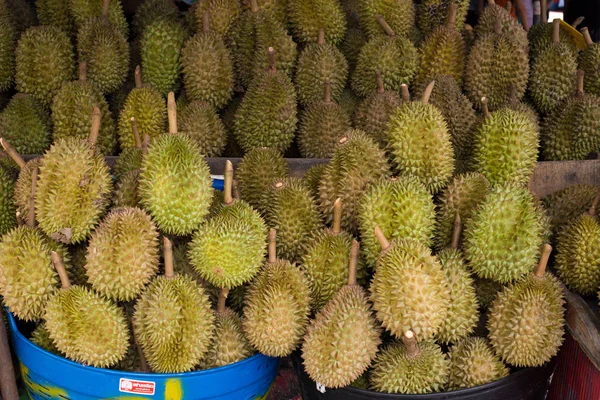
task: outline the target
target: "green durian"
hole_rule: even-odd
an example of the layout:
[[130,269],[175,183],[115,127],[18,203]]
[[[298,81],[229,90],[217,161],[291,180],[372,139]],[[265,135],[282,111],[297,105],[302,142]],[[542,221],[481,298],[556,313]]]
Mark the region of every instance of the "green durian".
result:
[[464,389],[481,385],[498,380],[509,375],[509,370],[504,364],[493,352],[486,339],[478,337],[470,337],[461,340],[450,348],[449,354],[450,362],[450,373],[448,383],[448,389],[453,390]]
[[408,0],[362,0],[358,2],[358,9],[360,25],[370,40],[386,34],[378,23],[377,17],[381,16],[398,35],[409,38],[415,23],[415,9],[412,1]]
[[600,70],[599,66],[600,62],[600,46],[592,41],[587,27],[581,28],[581,32],[586,40],[587,46],[581,53],[579,57],[578,64],[579,68],[584,71],[586,78],[584,84],[585,92],[598,96],[600,95]]
[[67,0],[69,4],[70,14],[73,19],[76,28],[79,29],[88,22],[90,19],[104,15],[104,9],[107,8],[107,12],[105,17],[111,24],[115,26],[120,33],[125,38],[129,36],[129,27],[120,0]]
[[88,243],[84,242],[73,246],[70,246],[68,251],[71,265],[69,269],[67,270],[70,281],[75,285],[91,287],[88,281],[85,267],[86,261],[87,247]]
[[[49,106],[54,96],[60,89],[64,82],[70,81],[73,77],[74,71],[74,57],[72,45],[66,33],[56,26],[38,26],[30,28],[21,35],[15,51],[15,75],[16,87],[19,92],[30,94],[44,106]],[[37,67],[44,64],[44,68]]]
[[[120,113],[123,108],[128,95],[135,86],[133,80],[128,79],[121,87],[114,92],[106,96],[106,100],[108,101],[110,110],[113,115],[119,117]],[[139,61],[137,66],[141,60],[137,60]],[[131,60],[133,63],[133,58]]]
[[417,6],[417,23],[419,28],[423,35],[427,36],[438,27],[442,26],[447,20],[448,10],[451,3],[458,6],[455,25],[457,31],[462,31],[465,25],[466,19],[470,4],[469,0],[424,0]]
[[[388,147],[397,170],[402,175],[415,175],[433,193],[437,192],[444,187],[453,175],[455,159],[450,135],[442,113],[434,106],[428,103],[435,81],[432,81],[421,97],[421,101],[408,102],[403,104],[392,114],[388,123],[387,131]],[[430,151],[436,149],[435,153]]]
[[510,7],[508,9],[496,4],[491,0],[488,5],[479,17],[475,29],[475,33],[477,37],[482,37],[491,33],[498,32],[498,25],[500,28],[500,33],[512,37],[528,52],[529,43],[526,31],[516,18],[513,18],[510,12]]
[[306,172],[303,177],[304,184],[311,190],[311,193],[316,200],[318,200],[319,194],[319,187],[321,178],[325,169],[327,165],[326,163],[322,163],[311,166]]
[[193,15],[197,26],[202,28],[205,12],[210,13],[211,19],[211,25],[215,32],[222,37],[226,37],[235,26],[238,21],[241,11],[240,1],[236,0],[205,0],[203,1],[199,1],[197,5],[193,10]]
[[490,305],[495,299],[504,286],[504,285],[492,280],[480,278],[475,279],[475,285],[478,301],[482,309],[487,309]]
[[556,233],[570,222],[578,217],[586,211],[592,204],[594,199],[598,192],[598,188],[594,185],[588,184],[575,184],[546,196],[542,200],[544,205],[548,212],[552,229]]
[[197,142],[200,148],[201,154],[207,157],[217,157],[221,155],[226,145],[227,135],[225,128],[214,107],[207,103],[202,101],[192,101],[180,114],[179,125],[180,123],[180,131],[188,136]]
[[369,372],[367,371],[360,376],[352,382],[349,386],[360,389],[367,390],[369,389]]
[[[287,23],[287,0],[257,0],[256,4],[259,10],[265,10],[272,14],[285,26]],[[242,2],[246,9],[252,9],[252,1],[245,0]]]
[[[533,25],[529,30],[527,34],[529,41],[529,53],[530,59],[534,59],[548,46],[552,43],[552,23],[542,22],[541,23]],[[559,32],[560,41],[568,46],[577,58],[579,51],[573,38],[573,37],[565,28],[561,26]],[[584,29],[587,29],[582,27],[582,34]]]
[[353,116],[358,105],[362,99],[359,97],[347,86],[342,93],[339,100],[338,104],[346,111],[349,116]]
[[116,182],[114,192],[113,202],[112,206],[116,208],[125,207],[140,207],[141,201],[138,188],[139,186],[139,182],[140,170],[134,170],[121,176],[119,180]]
[[[144,154],[144,149],[137,147],[131,147],[123,150],[120,154],[115,163],[113,167],[113,171],[114,175],[118,180],[125,175],[133,171],[140,169],[141,167]],[[137,120],[132,121],[132,131],[133,129],[133,122],[135,122],[137,128]]]
[[291,29],[297,42],[303,44],[314,43],[317,39],[319,29],[324,29],[326,35],[325,40],[329,43],[336,45],[341,42],[346,32],[346,20],[344,11],[341,4],[338,0],[287,0],[287,13]]
[[450,363],[447,357],[436,343],[422,339],[418,344],[415,335],[410,329],[403,333],[402,339],[403,343],[392,343],[382,350],[378,355],[370,372],[370,387],[378,392],[411,394],[420,394],[444,391],[449,375]]
[[40,323],[32,333],[30,339],[32,343],[45,350],[49,352],[57,355],[61,355],[61,354],[54,344],[52,340],[49,335],[49,333],[46,328],[44,323]]
[[367,41],[366,35],[362,30],[358,28],[354,28],[350,27],[347,31],[345,36],[342,42],[340,43],[339,48],[342,53],[346,59],[348,64],[348,75],[351,76],[356,66],[360,52],[360,51]]
[[179,10],[175,3],[170,0],[144,0],[137,8],[132,20],[132,37],[137,38],[141,37],[147,26],[160,19],[165,18],[175,20],[178,18]]
[[1,235],[9,231],[13,228],[17,226],[16,209],[13,199],[13,195],[16,182],[14,176],[5,168],[0,168],[0,235]]
[[[0,91],[6,91],[12,87],[14,82],[15,66],[15,48],[18,34],[11,18],[7,5],[3,5],[5,6],[0,8]],[[35,41],[28,44],[29,45]]]
[[[25,154],[41,154],[48,149],[51,143],[52,131],[52,123],[50,116],[45,108],[35,100],[33,96],[28,94],[18,93],[14,95],[9,103],[0,114],[0,137],[10,142],[18,153]],[[91,113],[87,113],[88,119]]]
[[[20,172],[11,192],[14,192],[13,201],[14,206],[16,206],[16,212],[23,221],[27,221],[29,218],[29,214],[32,185],[32,177],[33,171],[39,167],[40,163],[40,159],[39,157],[32,159],[26,163],[18,153],[13,153],[10,157],[14,157],[14,161],[20,166]],[[5,139],[1,139],[2,147],[4,147],[12,153],[9,148],[12,148]],[[15,213],[15,208],[11,207],[13,214]],[[5,168],[0,168],[2,171]],[[0,171],[0,176],[2,175]]]

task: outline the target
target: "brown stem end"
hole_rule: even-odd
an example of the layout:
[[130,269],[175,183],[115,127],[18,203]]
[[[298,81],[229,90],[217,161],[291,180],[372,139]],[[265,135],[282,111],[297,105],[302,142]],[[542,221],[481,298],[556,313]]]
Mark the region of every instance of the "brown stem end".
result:
[[233,190],[233,166],[230,160],[226,160],[225,164],[224,177],[224,204],[229,205],[233,203],[233,194],[232,196]]
[[60,255],[57,252],[53,251],[51,253],[51,259],[54,266],[59,276],[61,283],[63,289],[67,289],[71,287],[71,283],[68,277],[65,265]]
[[276,248],[276,230],[272,227],[269,232],[268,243],[268,262],[270,263],[274,263],[277,261]]
[[462,229],[462,224],[460,215],[457,210],[454,222],[452,238],[451,244],[451,248],[456,249],[460,248],[459,247]]
[[165,236],[163,236],[163,248],[164,262],[165,272],[164,276],[167,278],[173,278],[175,275],[174,270],[173,257],[173,253],[172,242]]
[[337,234],[341,233],[341,229],[342,209],[342,202],[341,198],[337,198],[334,203],[333,206],[333,223],[332,232],[337,235]]
[[545,274],[546,268],[550,255],[552,251],[552,247],[551,245],[546,243],[543,247],[540,259],[537,267],[534,273],[535,276],[539,278],[543,278]]
[[381,246],[382,250],[386,250],[390,247],[390,243],[389,242],[385,236],[379,225],[376,225],[374,229],[374,233]]
[[351,249],[349,266],[348,279],[348,285],[357,285],[357,270],[358,264],[359,248],[360,246],[358,240],[353,240]]

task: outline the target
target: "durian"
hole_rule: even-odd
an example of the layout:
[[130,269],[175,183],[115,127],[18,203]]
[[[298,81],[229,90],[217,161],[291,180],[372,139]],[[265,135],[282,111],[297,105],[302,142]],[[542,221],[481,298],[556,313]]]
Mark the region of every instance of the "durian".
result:
[[[541,23],[533,25],[528,32],[528,36],[530,48],[529,51],[530,59],[536,58],[539,53],[552,43],[552,36],[553,24],[543,20]],[[576,57],[579,53],[579,50],[572,35],[562,26],[560,28],[559,35],[560,41],[566,44],[571,50]],[[545,17],[544,13],[542,13],[542,19],[546,18]],[[583,30],[588,28],[582,28],[581,31],[583,34]]]
[[318,201],[319,194],[318,196],[320,181],[322,176],[325,169],[327,165],[326,163],[320,163],[312,166],[307,170],[303,176],[303,180],[308,188],[310,189],[313,196]]
[[498,380],[509,375],[509,370],[499,358],[495,355],[486,339],[478,337],[470,337],[461,340],[450,348],[449,354],[450,362],[450,371],[448,383],[448,389],[453,390],[463,389],[481,385]]
[[339,48],[342,53],[346,59],[348,66],[348,75],[351,76],[356,66],[356,65],[360,51],[364,45],[367,41],[366,35],[361,29],[357,28],[350,27],[347,31],[345,36],[342,42],[340,43]]
[[456,31],[462,31],[464,29],[470,2],[469,0],[424,0],[417,6],[417,24],[422,34],[426,36],[436,28],[443,25],[447,20],[448,10],[451,3],[458,6],[456,18]]
[[361,98],[356,95],[351,89],[351,88],[347,86],[342,93],[339,100],[339,104],[350,116],[354,115],[355,110],[360,102],[361,102]]
[[120,0],[67,0],[70,10],[70,14],[74,22],[77,29],[81,28],[88,21],[93,18],[101,16],[105,16],[110,23],[116,27],[120,34],[124,37],[129,37],[129,29]]
[[549,216],[552,229],[555,233],[570,222],[578,217],[586,211],[592,204],[595,197],[598,192],[598,187],[588,184],[575,184],[546,196],[542,200]]
[[[0,114],[0,136],[7,140],[15,147],[16,151],[22,154],[41,154],[48,149],[51,143],[52,131],[52,122],[46,109],[34,99],[32,95],[20,93],[16,93],[8,104]],[[89,120],[89,111],[86,116]],[[87,132],[89,135],[89,128]]]
[[199,144],[201,154],[207,157],[217,157],[222,154],[226,144],[227,136],[224,125],[213,106],[203,101],[192,101],[180,114],[179,124],[181,132],[187,135]]
[[[11,179],[4,182],[5,187],[13,194],[13,201],[6,201],[5,206],[11,214],[9,218],[5,220],[9,225],[4,232],[5,233],[13,227],[11,225],[17,226],[17,222],[15,218],[15,210],[21,219],[25,221],[29,220],[29,211],[31,203],[32,177],[33,171],[39,167],[40,163],[40,158],[33,158],[27,163],[5,138],[0,138],[0,143],[5,151],[20,170],[16,183]],[[10,177],[10,174],[6,174],[6,168],[0,166],[0,177],[2,177],[4,172],[6,177]],[[12,181],[13,181],[9,186],[5,186]]]
[[304,44],[315,42],[318,36],[318,30],[323,28],[326,34],[325,39],[328,43],[335,45],[341,42],[345,34],[347,28],[345,15],[340,0],[287,0],[287,14],[292,31],[297,42]]
[[498,26],[500,26],[500,33],[512,37],[528,52],[528,48],[529,44],[526,30],[525,21],[521,21],[523,25],[519,24],[518,20],[511,15],[510,11],[510,7],[505,8],[496,4],[494,0],[488,0],[488,5],[479,16],[475,30],[476,37],[481,37],[494,32],[498,32]]
[[51,0],[37,0],[35,3],[37,14],[40,25],[53,25],[59,27],[70,35],[74,32],[74,26],[73,19],[69,10],[69,1]]
[[44,323],[40,323],[32,333],[30,339],[32,343],[45,350],[49,352],[57,355],[61,355],[61,354],[54,344],[52,340],[49,335]]
[[358,5],[359,21],[369,40],[385,35],[384,30],[378,25],[377,17],[381,16],[397,34],[408,38],[411,36],[413,28],[415,24],[415,9],[412,1],[408,0],[359,0]]
[[132,20],[132,37],[137,38],[141,37],[146,27],[150,25],[157,20],[164,18],[172,19],[174,20],[178,18],[179,10],[175,3],[170,0],[143,0],[136,10]]
[[584,85],[585,91],[596,96],[600,96],[600,70],[599,66],[600,62],[600,45],[593,42],[590,35],[587,27],[581,28],[581,32],[584,36],[587,46],[581,53],[578,60],[579,68],[584,71],[586,78]]
[[4,6],[0,11],[0,91],[5,91],[11,88],[14,84],[15,64],[15,47],[18,36],[18,34],[9,14],[8,6]]
[[204,1],[197,2],[197,6],[193,7],[193,16],[198,27],[202,27],[204,17],[207,12],[210,13],[212,19],[211,24],[215,32],[222,37],[226,37],[238,21],[241,11],[240,1],[236,0],[206,0]]
[[477,278],[475,282],[475,286],[479,304],[483,310],[486,310],[493,301],[494,301],[498,294],[504,286],[504,285],[492,280],[480,278]]

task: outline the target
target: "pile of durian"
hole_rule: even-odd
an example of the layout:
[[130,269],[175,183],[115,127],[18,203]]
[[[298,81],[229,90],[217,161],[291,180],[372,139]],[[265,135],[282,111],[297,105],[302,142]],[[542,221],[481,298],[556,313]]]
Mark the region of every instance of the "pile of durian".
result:
[[[600,147],[600,49],[582,28],[588,47],[580,52],[571,36],[557,22],[536,24],[527,33],[506,10],[490,0],[474,29],[465,23],[469,0],[344,0],[199,0],[184,17],[170,0],[144,0],[129,25],[119,0],[36,0],[34,10],[23,0],[0,0],[0,92],[8,103],[0,114],[0,256],[0,296],[16,318],[37,323],[30,340],[47,350],[86,365],[129,371],[169,373],[208,369],[240,361],[258,352],[280,358],[299,350],[308,376],[328,388],[355,386],[389,393],[427,393],[473,387],[505,377],[511,368],[542,366],[557,353],[564,335],[564,300],[561,283],[547,269],[552,240],[557,239],[556,272],[568,286],[584,294],[595,294],[600,286],[600,224],[596,217],[598,189],[579,184],[540,201],[527,188],[537,160],[584,159]],[[244,155],[236,170],[226,162],[223,192],[214,191],[206,157]],[[292,176],[284,156],[331,159],[311,167],[302,178]],[[103,156],[120,154],[111,171]]]

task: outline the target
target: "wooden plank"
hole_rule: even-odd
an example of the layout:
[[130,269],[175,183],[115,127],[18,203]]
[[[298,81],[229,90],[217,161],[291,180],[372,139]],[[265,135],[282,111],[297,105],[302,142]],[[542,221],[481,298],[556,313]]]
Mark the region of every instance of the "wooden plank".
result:
[[576,184],[592,184],[600,187],[600,160],[585,160],[581,161],[538,162],[535,169],[530,185],[530,189],[536,196],[540,198],[569,186]]
[[573,337],[579,344],[581,348],[589,359],[599,371],[600,369],[600,321],[598,315],[582,297],[570,291],[563,285],[563,290],[566,300],[566,314],[565,316],[567,328]]

